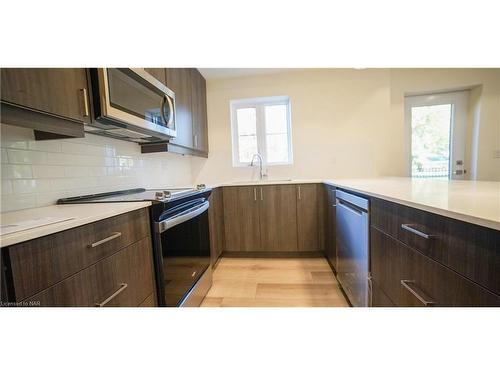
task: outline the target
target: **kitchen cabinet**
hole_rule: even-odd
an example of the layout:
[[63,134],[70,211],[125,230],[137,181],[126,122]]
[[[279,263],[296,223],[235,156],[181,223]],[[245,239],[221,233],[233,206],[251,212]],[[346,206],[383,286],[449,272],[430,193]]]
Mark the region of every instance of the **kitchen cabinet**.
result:
[[184,148],[194,149],[193,122],[193,114],[194,112],[192,102],[192,69],[184,68],[166,68],[166,82],[168,87],[175,92],[176,106],[176,118],[177,134],[176,138],[169,142],[170,144]]
[[158,80],[165,85],[166,85],[166,69],[164,68],[144,68],[145,71],[150,74]]
[[373,300],[374,306],[385,306],[393,304],[397,306],[500,306],[500,232],[383,200],[371,198],[370,260],[373,285],[380,289]]
[[157,68],[146,68],[146,70],[159,79],[165,76],[164,81],[167,87],[175,92],[176,110],[176,119],[177,137],[167,142],[144,145],[140,146],[143,153],[168,151],[169,152],[199,156],[204,157],[208,157],[208,137],[207,114],[206,91],[206,82],[204,78],[198,70],[194,68],[163,68],[163,73]]
[[419,252],[383,233],[377,229],[372,229],[371,234],[371,262],[373,282],[380,287],[390,300],[397,306],[409,307],[430,306],[444,307],[449,306],[500,306],[500,296],[465,278],[435,261],[423,255]]
[[208,213],[209,217],[210,244],[211,262],[213,268],[217,262],[224,249],[224,212],[223,205],[222,188],[214,188],[209,198],[210,205]]
[[155,291],[154,284],[153,259],[148,210],[142,209],[14,245],[1,250],[6,256],[5,272],[10,283],[8,290],[8,300],[26,306],[94,306],[104,302],[110,306],[138,306]]
[[89,124],[91,120],[90,95],[88,78],[86,68],[1,68],[1,82],[2,122],[8,124],[27,127],[34,129],[36,139],[44,139],[68,137],[84,137],[83,124]]
[[318,191],[319,185],[315,184],[302,184],[297,186],[297,219],[298,241],[298,251],[321,251],[319,238],[320,236],[319,231],[320,219],[318,211],[319,199],[319,195]]
[[204,78],[197,69],[191,69],[191,82],[192,104],[193,138],[194,136],[194,148],[202,153],[206,156],[208,156],[208,136],[207,113],[206,90],[206,82]]
[[241,187],[224,187],[223,192],[224,222],[225,252],[241,252],[260,251],[261,247],[260,235],[259,202],[257,199],[257,187],[249,186]]
[[294,252],[298,251],[297,242],[297,212],[296,189],[294,185],[266,185],[257,188],[259,203],[260,233],[261,239],[261,245],[260,247],[262,251],[281,251]]
[[325,211],[325,239],[326,237],[325,246],[325,254],[328,261],[335,273],[336,270],[337,259],[336,240],[336,208],[335,195],[336,191],[335,187],[325,185]]
[[[261,254],[276,255],[292,254],[296,255],[303,254],[311,255],[320,251],[319,230],[320,213],[318,209],[319,198],[318,193],[319,185],[315,184],[294,185],[289,183],[281,185],[262,185],[238,187],[224,187],[223,192],[224,211],[225,243],[224,251],[228,253],[243,252],[253,252]],[[306,201],[311,207],[306,207]]]

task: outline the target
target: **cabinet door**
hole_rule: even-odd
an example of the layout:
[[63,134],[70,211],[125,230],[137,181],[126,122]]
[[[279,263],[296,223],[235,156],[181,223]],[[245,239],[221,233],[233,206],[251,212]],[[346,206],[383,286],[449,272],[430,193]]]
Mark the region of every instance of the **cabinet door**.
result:
[[208,153],[208,137],[207,114],[206,91],[206,83],[204,78],[197,69],[192,69],[191,72],[192,77],[191,82],[192,104],[192,118],[193,124],[194,148],[204,153]]
[[1,68],[1,101],[72,120],[82,123],[90,123],[90,113],[86,70],[82,68]]
[[304,184],[300,185],[297,185],[297,217],[298,239],[298,251],[320,251],[319,236],[319,225],[318,202],[318,185],[314,184]]
[[164,68],[144,68],[145,71],[150,74],[162,83],[166,85],[166,69]]
[[166,68],[166,82],[168,87],[175,92],[176,118],[177,137],[169,143],[176,145],[189,148],[193,148],[193,129],[192,110],[191,79],[191,69],[183,68]]
[[259,202],[257,199],[257,187],[247,186],[243,187],[225,187],[223,191],[225,250],[226,251],[258,251],[261,249],[260,240],[259,208]]
[[336,268],[336,260],[337,256],[336,251],[336,217],[335,194],[335,188],[328,186],[326,188],[327,197],[326,202],[327,219],[326,220],[326,247],[325,251],[327,258],[329,262],[332,267]]
[[214,266],[221,254],[223,250],[224,242],[224,229],[222,195],[222,188],[214,188],[209,199],[210,203],[209,212],[210,243],[211,261],[212,266]]
[[261,251],[277,251],[292,252],[297,251],[297,210],[296,189],[295,185],[276,185],[274,186],[262,186],[257,188],[258,195],[258,199],[260,203],[260,219]]

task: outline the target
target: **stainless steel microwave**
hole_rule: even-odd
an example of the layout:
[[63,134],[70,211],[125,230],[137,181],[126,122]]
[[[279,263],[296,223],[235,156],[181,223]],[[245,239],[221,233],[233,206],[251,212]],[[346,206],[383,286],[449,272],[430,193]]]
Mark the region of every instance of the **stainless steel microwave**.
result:
[[158,80],[143,69],[135,68],[97,68],[90,70],[92,89],[94,120],[91,126],[85,127],[87,132],[140,143],[148,143],[168,140],[176,136],[176,126],[175,93]]

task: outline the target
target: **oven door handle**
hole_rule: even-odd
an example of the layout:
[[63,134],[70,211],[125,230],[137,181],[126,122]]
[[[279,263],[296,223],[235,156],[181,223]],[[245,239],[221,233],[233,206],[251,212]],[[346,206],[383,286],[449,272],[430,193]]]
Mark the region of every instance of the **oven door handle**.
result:
[[209,209],[209,202],[205,201],[204,203],[182,213],[170,218],[164,220],[160,222],[155,223],[154,227],[156,233],[162,233],[167,230],[177,225],[185,222],[195,217],[200,215]]

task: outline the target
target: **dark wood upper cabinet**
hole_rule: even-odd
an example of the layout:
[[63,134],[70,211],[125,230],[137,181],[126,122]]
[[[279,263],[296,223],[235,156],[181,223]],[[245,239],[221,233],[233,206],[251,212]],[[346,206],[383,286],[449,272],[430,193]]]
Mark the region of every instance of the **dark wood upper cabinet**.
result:
[[192,114],[193,110],[192,106],[191,81],[191,71],[194,69],[182,68],[166,68],[166,83],[169,88],[175,92],[176,112],[176,120],[177,134],[176,138],[169,142],[170,144],[180,146],[186,148],[193,149],[194,144],[193,133],[193,127]]
[[90,115],[87,76],[84,68],[63,68],[59,69],[47,68],[43,69],[23,68],[3,68],[1,72],[1,101],[8,103],[53,115],[63,117],[78,122],[85,123],[90,121]]
[[297,186],[297,217],[298,239],[298,251],[320,251],[319,230],[320,220],[318,211],[319,197],[317,184],[302,184]]
[[91,122],[90,94],[86,69],[82,68],[1,68],[1,75],[2,123],[33,128],[38,139],[65,137],[84,137],[83,125]]
[[[206,90],[206,83],[204,78],[198,70],[194,68],[164,68],[165,80],[166,86],[175,92],[176,110],[176,127],[177,133],[176,137],[168,142],[145,145],[141,147],[143,153],[167,151],[175,153],[192,155],[204,157],[208,157],[208,138],[207,115]],[[146,70],[159,79],[163,76],[160,68],[147,68]]]
[[145,71],[150,74],[162,83],[166,85],[166,69],[164,68],[144,68]]
[[266,186],[257,187],[258,199],[260,206],[260,221],[261,249],[264,251],[280,251],[293,252],[297,251],[297,212],[296,189],[295,185],[268,185]]
[[194,148],[203,153],[208,155],[208,137],[207,114],[206,89],[206,82],[204,78],[197,69],[191,69],[191,83],[192,105],[193,136],[194,138]]

